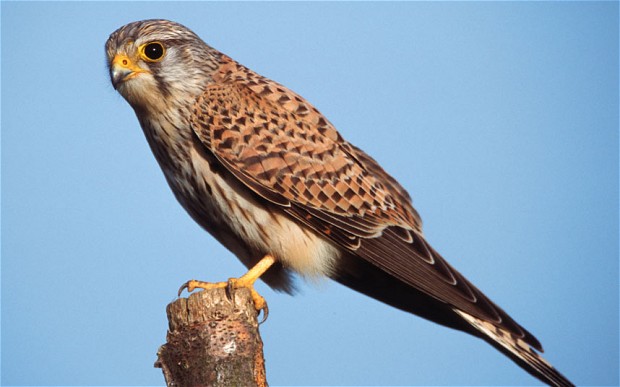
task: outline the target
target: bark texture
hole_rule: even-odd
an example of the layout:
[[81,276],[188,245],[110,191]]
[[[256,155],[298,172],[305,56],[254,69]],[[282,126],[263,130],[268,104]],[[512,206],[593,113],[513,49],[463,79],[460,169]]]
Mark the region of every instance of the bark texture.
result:
[[263,345],[258,329],[257,314],[249,289],[234,289],[229,297],[226,289],[205,290],[193,293],[187,298],[181,298],[167,305],[169,328],[165,344],[160,347],[155,367],[162,368],[167,386],[214,386],[218,387],[229,386],[267,386],[263,353]]

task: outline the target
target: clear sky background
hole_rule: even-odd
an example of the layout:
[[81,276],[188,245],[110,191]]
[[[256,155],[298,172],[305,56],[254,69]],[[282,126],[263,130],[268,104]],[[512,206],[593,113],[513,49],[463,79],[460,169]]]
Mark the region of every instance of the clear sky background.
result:
[[[256,71],[282,83],[306,97],[332,121],[345,138],[370,153],[409,190],[423,219],[428,240],[458,269],[542,341],[547,359],[579,385],[618,385],[618,2],[271,3],[125,2],[10,3],[2,1],[2,290],[1,381],[3,385],[163,385],[161,370],[153,368],[158,347],[165,342],[167,323],[164,306],[175,299],[177,288],[188,279],[221,280],[244,273],[242,265],[187,216],[171,194],[145,140],[132,109],[111,87],[102,48],[109,34],[126,23],[144,18],[168,18],[189,26],[208,43]],[[261,326],[269,380],[272,385],[529,385],[539,383],[483,341],[391,308],[330,282],[302,285],[298,297],[274,293],[261,283],[257,287],[270,303],[270,319]]]

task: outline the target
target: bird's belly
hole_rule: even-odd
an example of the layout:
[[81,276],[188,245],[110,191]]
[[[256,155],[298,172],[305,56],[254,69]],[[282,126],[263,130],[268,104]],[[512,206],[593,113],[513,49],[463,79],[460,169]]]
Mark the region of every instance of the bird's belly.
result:
[[[261,257],[266,254],[271,254],[286,267],[304,276],[327,276],[331,274],[340,254],[339,249],[307,227],[298,223],[273,204],[266,201],[254,194],[233,176],[225,171],[214,170],[212,163],[216,160],[208,160],[200,150],[191,150],[192,171],[186,171],[193,175],[194,187],[184,187],[184,192],[195,191],[186,197],[179,199],[192,216],[200,223],[224,245],[246,263]],[[260,255],[260,257],[239,256],[248,252],[237,247],[241,242],[252,250],[250,255]]]

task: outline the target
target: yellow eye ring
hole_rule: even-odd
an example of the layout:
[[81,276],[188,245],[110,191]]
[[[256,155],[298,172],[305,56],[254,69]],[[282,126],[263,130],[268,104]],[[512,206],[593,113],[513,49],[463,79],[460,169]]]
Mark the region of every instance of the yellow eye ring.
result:
[[162,60],[165,56],[166,50],[164,46],[161,42],[154,41],[141,45],[139,48],[139,53],[141,58],[146,61],[151,62],[158,62]]

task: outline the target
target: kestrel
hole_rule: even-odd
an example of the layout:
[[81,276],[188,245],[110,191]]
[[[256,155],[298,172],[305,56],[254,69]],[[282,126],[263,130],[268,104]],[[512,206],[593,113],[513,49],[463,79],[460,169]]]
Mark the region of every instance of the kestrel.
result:
[[[325,276],[387,304],[451,328],[463,331],[485,340],[542,382],[557,386],[571,386],[570,382],[538,354],[542,347],[538,340],[453,268],[430,246],[423,236],[421,220],[406,190],[371,157],[344,139],[329,121],[312,105],[293,91],[252,71],[206,44],[193,32],[179,24],[164,20],[146,20],[127,24],[111,34],[105,46],[112,84],[134,109],[147,140],[175,196],[195,221],[238,257],[250,269],[247,274],[229,284],[251,288],[258,308],[264,308],[264,301],[251,287],[259,276],[272,288],[290,293],[293,289],[291,273],[306,277]],[[188,288],[225,285],[189,281]]]

